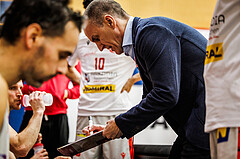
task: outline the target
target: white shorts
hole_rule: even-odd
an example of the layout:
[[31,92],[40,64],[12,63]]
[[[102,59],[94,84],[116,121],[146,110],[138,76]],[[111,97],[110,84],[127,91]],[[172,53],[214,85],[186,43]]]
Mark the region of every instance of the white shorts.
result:
[[239,135],[240,137],[239,131],[240,129],[236,127],[230,127],[232,128],[226,127],[228,128],[219,128],[215,130],[210,132],[210,144],[211,158],[214,159],[240,159],[239,146],[240,148],[240,140]]

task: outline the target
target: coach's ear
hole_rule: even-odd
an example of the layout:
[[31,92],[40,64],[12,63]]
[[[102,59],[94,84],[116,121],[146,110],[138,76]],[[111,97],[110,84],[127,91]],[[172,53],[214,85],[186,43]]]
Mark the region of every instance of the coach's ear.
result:
[[114,29],[116,26],[116,21],[114,17],[110,15],[105,15],[104,18],[104,23],[108,26]]
[[26,28],[25,33],[25,43],[27,48],[29,49],[35,46],[35,45],[39,45],[39,42],[42,40],[40,40],[42,36],[42,29],[40,25],[36,23],[32,23],[34,24],[31,24]]

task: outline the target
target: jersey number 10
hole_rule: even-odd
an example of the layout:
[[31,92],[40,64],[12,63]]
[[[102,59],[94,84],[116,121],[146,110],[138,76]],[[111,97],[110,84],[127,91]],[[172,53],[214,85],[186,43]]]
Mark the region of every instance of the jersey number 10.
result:
[[95,70],[103,70],[104,68],[105,58],[95,58]]

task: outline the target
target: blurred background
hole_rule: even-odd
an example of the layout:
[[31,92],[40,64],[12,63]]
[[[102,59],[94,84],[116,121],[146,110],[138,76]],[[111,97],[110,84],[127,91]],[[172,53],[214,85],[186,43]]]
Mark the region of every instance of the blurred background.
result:
[[[195,28],[208,29],[210,25],[211,18],[213,13],[216,2],[216,0],[200,0],[202,1],[196,0],[116,0],[117,2],[121,4],[125,11],[129,14],[133,16],[136,16],[144,18],[154,16],[163,16],[171,18],[182,22],[191,26]],[[71,7],[75,10],[79,10],[82,12],[84,11],[81,0],[72,0],[71,3]]]
[[[203,0],[199,1],[191,0],[117,0],[115,1],[119,2],[122,6],[130,15],[144,18],[154,16],[163,16],[171,18],[182,22],[191,26],[195,28],[206,29],[208,29],[210,25],[211,17],[213,13],[214,7],[216,3],[216,0]],[[83,13],[84,10],[82,4],[82,0],[71,0],[70,7]],[[12,0],[0,0],[0,13],[1,15],[4,11],[10,4]]]

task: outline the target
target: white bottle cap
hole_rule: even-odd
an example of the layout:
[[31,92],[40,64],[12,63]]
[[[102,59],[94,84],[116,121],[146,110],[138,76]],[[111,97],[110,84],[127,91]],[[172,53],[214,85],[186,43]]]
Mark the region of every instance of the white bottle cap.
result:
[[34,154],[35,154],[43,149],[44,147],[42,143],[37,143],[33,146]]
[[43,101],[46,107],[47,106],[51,106],[53,103],[53,98],[52,94],[48,93],[43,96]]

